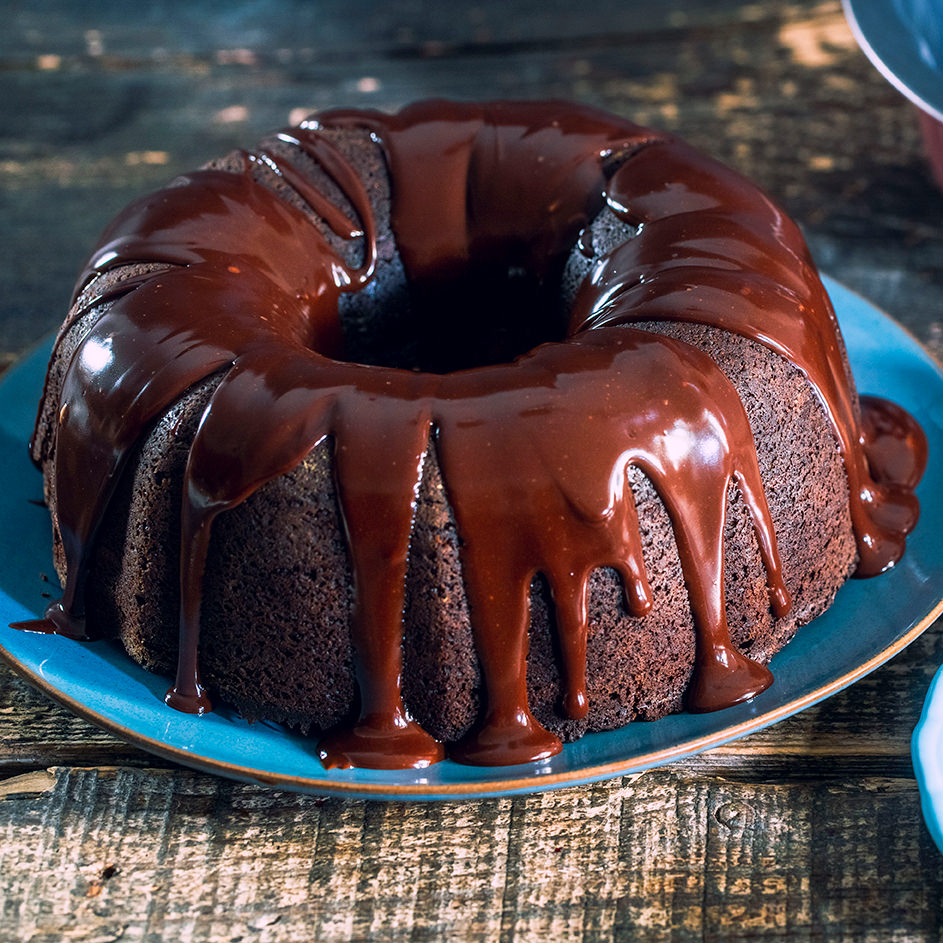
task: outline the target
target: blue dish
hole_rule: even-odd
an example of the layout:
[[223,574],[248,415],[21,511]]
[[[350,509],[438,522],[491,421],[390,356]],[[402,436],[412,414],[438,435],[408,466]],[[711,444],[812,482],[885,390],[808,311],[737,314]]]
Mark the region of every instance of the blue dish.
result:
[[923,813],[929,830],[939,850],[943,853],[943,667],[941,667],[934,679],[928,692],[921,718],[914,732],[912,740],[912,752],[914,767],[920,790]]
[[45,606],[41,573],[53,575],[47,510],[30,501],[42,498],[42,482],[25,452],[45,369],[47,349],[38,350],[7,373],[0,388],[0,653],[15,671],[69,709],[148,751],[197,768],[243,780],[320,794],[393,799],[433,799],[507,795],[580,784],[647,769],[734,740],[789,716],[833,694],[879,666],[916,638],[943,610],[943,558],[936,542],[943,526],[943,498],[938,489],[943,459],[943,376],[935,363],[907,333],[867,302],[834,282],[828,282],[861,391],[890,396],[920,420],[930,440],[930,467],[919,492],[923,516],[901,565],[875,580],[852,581],[841,590],[832,609],[801,632],[772,662],[775,684],[752,701],[714,714],[676,715],[651,723],[633,723],[617,731],[588,735],[546,762],[503,768],[465,767],[449,760],[420,771],[325,770],[317,759],[314,742],[267,723],[252,725],[223,711],[197,718],[167,709],[162,699],[169,680],[140,670],[115,644],[103,642],[82,645],[57,637],[8,630],[8,622],[37,616]]
[[922,110],[938,120],[943,122],[943,5],[937,0],[843,0],[846,17],[862,50],[886,79]]

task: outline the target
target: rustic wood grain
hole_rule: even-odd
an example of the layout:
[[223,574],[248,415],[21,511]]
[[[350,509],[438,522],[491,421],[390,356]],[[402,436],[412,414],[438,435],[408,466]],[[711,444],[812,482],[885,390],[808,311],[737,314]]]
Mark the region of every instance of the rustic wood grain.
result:
[[[533,796],[426,805],[320,799],[219,780],[150,756],[71,715],[0,666],[0,943],[79,941],[546,940],[943,942],[943,863],[921,822],[909,738],[934,667],[943,661],[943,621],[903,653],[846,692],[749,738],[640,776]],[[133,197],[306,111],[333,104],[393,108],[420,96],[577,98],[680,133],[764,184],[803,225],[820,266],[893,314],[939,356],[943,354],[943,196],[929,180],[912,111],[857,50],[836,0],[670,0],[663,3],[482,0],[463,5],[354,0],[349,4],[162,0],[136,20],[120,0],[56,3],[8,6],[0,34],[0,371],[60,322],[76,272],[105,221]]]
[[[89,30],[89,18],[59,9],[62,30],[36,37],[36,13],[14,19],[0,105],[0,218],[5,220],[0,292],[5,353],[20,352],[60,322],[73,280],[100,228],[132,197],[288,121],[293,114],[331,105],[393,107],[427,94],[463,97],[575,97],[678,132],[767,186],[803,224],[822,267],[885,307],[926,341],[943,349],[942,197],[933,187],[922,157],[915,114],[859,53],[837,3],[702,3],[650,18],[640,3],[602,4],[574,40],[523,42],[512,24],[460,45],[453,34],[469,26],[461,17],[423,17],[403,3],[398,29],[391,28],[389,11],[363,15],[363,44],[355,57],[346,46],[328,56],[315,30],[290,43],[258,49],[192,45],[210,26],[189,38],[162,24],[167,46],[147,47],[148,30],[102,29],[105,53],[55,51],[72,49]],[[523,22],[541,21],[535,37],[566,20],[530,13]],[[476,4],[486,22],[499,21],[495,2]],[[237,26],[223,23],[215,30],[235,42]],[[275,26],[267,38],[279,43]],[[180,0],[168,8],[187,9]]]
[[34,790],[15,794],[0,805],[0,864],[8,893],[2,914],[21,936],[0,930],[0,941],[249,939],[262,941],[499,939],[768,940],[887,940],[882,929],[894,925],[896,939],[932,939],[939,931],[943,862],[920,827],[915,792],[909,778],[872,776],[853,783],[827,776],[813,783],[744,784],[675,768],[576,789],[525,797],[421,806],[319,799],[230,783],[182,770],[57,769]]

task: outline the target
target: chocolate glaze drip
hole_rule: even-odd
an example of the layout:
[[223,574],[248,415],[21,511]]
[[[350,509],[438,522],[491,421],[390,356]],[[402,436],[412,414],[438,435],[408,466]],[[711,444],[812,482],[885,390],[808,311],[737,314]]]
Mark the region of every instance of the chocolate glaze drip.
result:
[[[608,204],[619,217],[640,227],[637,237],[609,252],[582,287],[572,315],[571,329],[577,331],[653,319],[694,321],[710,324],[755,340],[792,361],[812,383],[831,421],[848,474],[851,516],[859,552],[858,576],[876,575],[894,564],[903,553],[906,536],[915,526],[919,510],[912,483],[891,481],[880,485],[871,477],[856,420],[854,400],[841,355],[837,322],[797,226],[757,189],[745,186],[737,174],[676,141],[651,146],[615,174],[608,192]],[[875,408],[873,399],[864,404],[865,412]],[[658,186],[664,180],[672,180],[671,187]]]
[[[130,450],[152,421],[196,381],[227,368],[202,417],[187,463],[182,509],[180,657],[168,704],[198,713],[210,708],[198,671],[201,582],[214,518],[295,465],[325,436],[333,441],[337,487],[356,585],[351,627],[361,705],[357,722],[327,733],[319,748],[326,765],[391,768],[427,765],[443,757],[443,748],[408,717],[400,692],[402,621],[407,555],[423,458],[433,441],[462,542],[462,569],[485,691],[481,723],[450,754],[465,763],[504,764],[539,760],[560,750],[560,742],[533,718],[526,700],[526,664],[530,582],[540,572],[551,586],[563,663],[565,711],[586,716],[587,581],[593,569],[610,565],[622,576],[628,612],[642,616],[652,605],[627,467],[635,464],[652,480],[672,519],[696,628],[696,667],[687,700],[694,710],[714,710],[753,696],[770,684],[770,673],[734,648],[726,625],[722,546],[728,487],[735,481],[751,513],[776,616],[790,609],[746,413],[731,384],[707,355],[678,341],[631,328],[636,320],[689,320],[720,326],[766,345],[792,360],[816,388],[835,429],[851,482],[851,507],[864,575],[881,571],[897,559],[918,512],[912,492],[926,459],[925,441],[908,416],[895,407],[866,399],[863,432],[858,425],[831,309],[795,225],[742,178],[674,140],[589,108],[559,103],[456,104],[426,101],[392,116],[371,112],[328,112],[280,135],[281,143],[308,155],[335,182],[358,218],[351,221],[286,158],[269,152],[242,155],[240,171],[201,170],[128,207],[107,230],[78,287],[89,289],[72,318],[110,301],[77,349],[64,376],[55,452],[58,516],[67,565],[65,595],[32,628],[85,637],[83,585],[95,534]],[[386,153],[392,179],[392,226],[407,273],[413,285],[435,284],[497,262],[551,278],[575,244],[588,251],[588,224],[605,205],[640,232],[600,261],[579,291],[565,342],[544,344],[512,362],[440,375],[344,362],[337,308],[340,292],[356,291],[371,278],[376,258],[375,224],[361,181],[321,131],[325,128],[369,128]],[[342,259],[306,213],[257,181],[253,171],[261,160],[342,240],[362,241],[364,262],[356,269]],[[95,277],[129,262],[162,263],[166,268],[97,292]]]

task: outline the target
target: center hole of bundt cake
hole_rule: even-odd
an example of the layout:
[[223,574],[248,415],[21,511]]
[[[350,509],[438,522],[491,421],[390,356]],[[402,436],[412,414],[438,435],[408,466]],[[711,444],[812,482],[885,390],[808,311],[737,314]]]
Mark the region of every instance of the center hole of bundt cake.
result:
[[368,364],[441,373],[508,362],[543,343],[563,340],[567,316],[560,298],[559,279],[540,279],[517,266],[482,268],[437,283],[412,286],[378,284],[353,295],[342,296],[341,312],[347,360]]

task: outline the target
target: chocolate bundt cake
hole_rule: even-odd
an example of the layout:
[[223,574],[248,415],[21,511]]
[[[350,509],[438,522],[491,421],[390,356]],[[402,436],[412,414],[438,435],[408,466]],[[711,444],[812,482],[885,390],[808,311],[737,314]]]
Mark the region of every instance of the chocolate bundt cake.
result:
[[[797,227],[751,183],[672,137],[590,108],[557,102],[423,103],[389,115],[364,110],[326,112],[184,177],[131,205],[111,224],[77,285],[73,307],[56,341],[31,450],[44,475],[64,596],[30,627],[77,637],[119,636],[132,657],[149,669],[177,673],[167,703],[201,713],[218,697],[243,713],[320,734],[319,754],[328,766],[409,767],[451,757],[478,765],[528,762],[554,754],[563,740],[680,710],[713,710],[753,697],[772,681],[764,663],[805,623],[823,611],[852,571],[871,576],[894,564],[918,515],[913,490],[922,470],[921,435],[901,409],[856,395],[832,309]],[[904,457],[868,464],[893,448]]]

